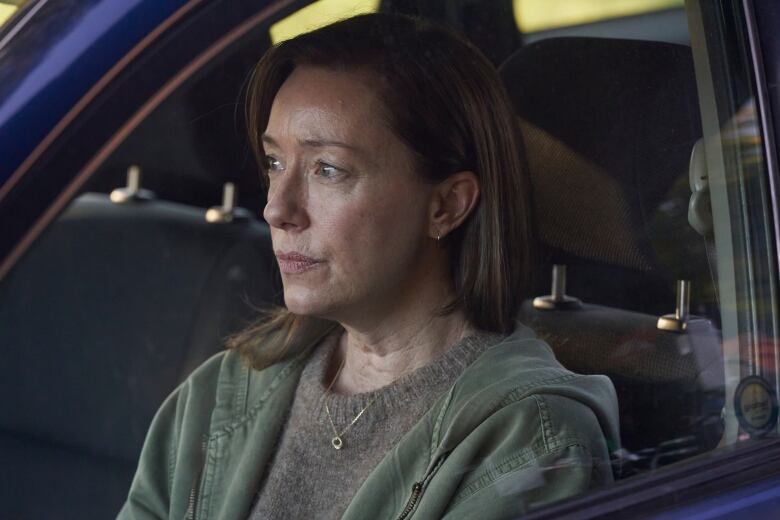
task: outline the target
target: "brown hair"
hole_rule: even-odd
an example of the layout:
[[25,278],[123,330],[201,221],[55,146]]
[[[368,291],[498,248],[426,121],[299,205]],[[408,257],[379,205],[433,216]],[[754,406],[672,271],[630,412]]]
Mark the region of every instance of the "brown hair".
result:
[[[265,153],[260,137],[267,125],[274,97],[296,66],[306,65],[338,70],[367,72],[376,81],[386,108],[387,124],[418,158],[421,175],[436,183],[459,171],[471,170],[480,178],[480,202],[467,220],[445,240],[457,295],[443,312],[461,309],[474,327],[497,332],[511,332],[528,275],[530,244],[527,178],[521,163],[521,151],[511,104],[494,67],[474,46],[444,28],[417,19],[391,14],[369,14],[347,19],[272,46],[258,63],[249,84],[247,107],[248,135],[259,164],[263,165]],[[229,346],[238,349],[255,368],[262,368],[310,347],[320,338],[339,325],[313,317],[297,316],[281,308],[269,310],[253,325],[229,339]]]

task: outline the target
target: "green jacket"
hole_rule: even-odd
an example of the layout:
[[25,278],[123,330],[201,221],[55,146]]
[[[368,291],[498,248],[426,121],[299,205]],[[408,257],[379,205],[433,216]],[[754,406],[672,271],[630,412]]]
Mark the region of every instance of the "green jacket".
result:
[[[617,402],[613,386],[605,376],[581,376],[564,369],[555,359],[549,347],[520,324],[512,335],[483,353],[386,456],[360,487],[342,518],[351,519],[511,518],[531,508],[571,496],[612,480],[608,454],[619,447]],[[212,358],[194,372],[162,405],[150,428],[127,501],[118,517],[122,519],[180,518],[215,519],[246,519],[293,399],[305,359],[293,359],[259,371],[248,368],[235,352],[224,352]]]

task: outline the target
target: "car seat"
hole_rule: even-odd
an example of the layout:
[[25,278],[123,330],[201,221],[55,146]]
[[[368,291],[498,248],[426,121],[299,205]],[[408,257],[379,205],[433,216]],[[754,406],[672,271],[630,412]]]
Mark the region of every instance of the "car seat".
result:
[[127,494],[149,423],[162,401],[193,368],[222,348],[222,339],[251,320],[255,307],[274,299],[274,267],[268,227],[248,217],[228,223],[207,223],[202,209],[175,203],[132,197],[121,205],[110,201],[108,195],[88,193],[75,200],[34,245],[0,286],[0,342],[4,353],[0,383],[0,458],[3,462],[1,497],[6,518],[46,518],[63,511],[75,518],[108,518],[116,515]]
[[[499,70],[517,112],[532,188],[531,198],[540,251],[537,272],[545,273],[534,289],[536,296],[550,293],[548,275],[554,265],[566,266],[568,291],[584,303],[569,298],[571,305],[547,306],[524,302],[521,318],[551,345],[560,361],[575,372],[607,374],[616,386],[620,408],[623,460],[632,462],[623,474],[666,464],[716,447],[722,433],[721,413],[724,400],[724,378],[717,312],[704,241],[687,222],[690,156],[701,131],[691,51],[687,46],[658,42],[594,38],[558,38],[538,41],[516,51]],[[660,330],[657,318],[675,311],[677,280],[686,280],[691,288],[693,309],[710,317],[685,319],[678,331]]]

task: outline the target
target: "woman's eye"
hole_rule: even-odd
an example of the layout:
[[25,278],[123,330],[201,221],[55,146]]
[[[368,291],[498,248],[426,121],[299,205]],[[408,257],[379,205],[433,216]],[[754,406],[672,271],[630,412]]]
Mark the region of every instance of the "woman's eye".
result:
[[284,170],[279,160],[272,156],[265,156],[265,165],[266,171],[271,172],[280,171]]
[[321,177],[327,178],[331,178],[336,176],[340,171],[340,169],[334,166],[321,162],[317,162],[317,175]]

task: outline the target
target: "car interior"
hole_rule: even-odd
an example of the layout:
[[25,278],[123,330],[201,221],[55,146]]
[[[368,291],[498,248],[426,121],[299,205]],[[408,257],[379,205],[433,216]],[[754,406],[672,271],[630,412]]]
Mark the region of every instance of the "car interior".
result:
[[[19,517],[38,517],[59,508],[84,517],[114,516],[126,496],[148,425],[161,402],[196,366],[223,348],[223,339],[250,323],[260,307],[280,303],[280,288],[267,225],[258,218],[265,198],[244,133],[242,96],[251,67],[271,42],[264,22],[212,60],[155,109],[101,166],[88,185],[0,284],[0,342],[7,350],[1,380],[0,456],[14,484],[1,486],[2,493],[41,498],[25,505]],[[616,478],[627,478],[716,448],[723,432],[724,374],[718,306],[707,211],[691,203],[702,174],[694,153],[702,134],[694,69],[682,7],[527,34],[520,33],[512,15],[512,2],[382,0],[379,10],[412,14],[445,23],[473,41],[496,64],[516,110],[531,186],[532,213],[537,234],[536,277],[518,318],[550,344],[561,363],[574,372],[609,375],[618,392],[622,446],[613,446]]]
[[675,313],[677,280],[689,282],[693,301],[706,301],[699,295],[712,287],[704,238],[687,224],[689,162],[701,129],[690,48],[679,44],[636,40],[563,37],[542,40],[520,48],[500,68],[520,121],[532,183],[534,211],[542,258],[535,272],[551,272],[552,265],[565,266],[567,294],[542,301],[526,299],[521,318],[552,346],[559,361],[576,372],[608,374],[617,388],[621,415],[621,438],[629,466],[622,468],[629,474],[715,448],[722,433],[721,412],[724,403],[722,358],[718,328],[709,319],[691,319],[685,331],[660,329],[657,318]]

